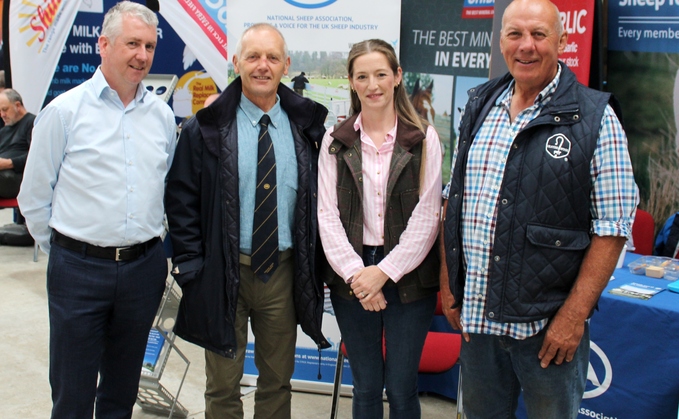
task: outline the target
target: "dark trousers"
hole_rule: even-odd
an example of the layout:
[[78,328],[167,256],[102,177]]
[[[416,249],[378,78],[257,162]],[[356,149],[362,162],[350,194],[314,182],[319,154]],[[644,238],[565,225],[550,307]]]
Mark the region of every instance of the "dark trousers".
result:
[[[385,285],[382,290],[387,301],[387,309],[378,312],[366,311],[357,299],[347,300],[332,292],[331,299],[341,333],[345,344],[353,378],[352,417],[356,419],[371,419],[384,418],[382,395],[385,386],[389,405],[389,418],[394,419],[416,419],[421,417],[421,413],[417,385],[419,364],[424,343],[433,318],[436,304],[436,294],[405,304],[400,301],[398,290],[396,286]],[[382,248],[364,246],[363,258],[365,266],[377,265],[384,257]],[[383,356],[383,338],[386,346],[386,355]]]
[[167,262],[161,243],[158,243],[134,261],[119,262],[91,257],[62,247],[56,243],[52,243],[47,270],[47,287],[50,323],[50,380],[53,401],[52,418],[92,418],[96,399],[96,418],[130,418],[137,395],[140,373],[148,336],[164,290],[167,273]]

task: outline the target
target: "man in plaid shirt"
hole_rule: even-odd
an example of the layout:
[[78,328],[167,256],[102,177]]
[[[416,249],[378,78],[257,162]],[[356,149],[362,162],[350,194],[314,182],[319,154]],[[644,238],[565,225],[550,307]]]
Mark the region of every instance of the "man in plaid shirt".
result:
[[589,357],[588,321],[609,279],[631,228],[638,198],[624,132],[616,114],[617,102],[608,94],[591,90],[578,83],[573,73],[558,58],[568,43],[556,6],[547,0],[514,0],[503,14],[500,45],[510,73],[472,89],[460,123],[460,134],[453,161],[451,180],[444,193],[446,214],[443,228],[445,260],[442,264],[441,291],[445,314],[452,326],[464,333],[461,356],[465,413],[469,419],[505,417],[516,409],[519,394],[522,388],[529,418],[575,418],[585,387]]

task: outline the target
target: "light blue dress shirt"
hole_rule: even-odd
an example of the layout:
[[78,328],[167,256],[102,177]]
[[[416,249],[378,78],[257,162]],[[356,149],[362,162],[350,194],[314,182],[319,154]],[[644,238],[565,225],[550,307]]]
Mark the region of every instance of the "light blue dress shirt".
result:
[[[294,225],[294,212],[297,198],[298,178],[297,161],[294,140],[288,116],[282,108],[277,96],[277,101],[273,108],[267,112],[272,122],[269,128],[269,134],[273,143],[276,162],[276,169],[279,233],[279,250],[283,251],[293,247],[292,232]],[[238,145],[239,194],[240,204],[240,252],[246,254],[251,254],[252,235],[255,201],[255,196],[257,169],[257,154],[259,133],[260,129],[259,122],[264,112],[242,94],[237,114]]]
[[127,246],[147,241],[162,234],[164,210],[163,202],[165,178],[171,164],[176,144],[176,126],[173,112],[167,104],[147,91],[141,83],[138,87],[135,97],[125,108],[117,93],[109,87],[101,70],[97,70],[91,79],[57,97],[40,112],[35,121],[33,137],[18,201],[30,232],[42,249],[49,253],[52,228],[72,238],[99,246]]

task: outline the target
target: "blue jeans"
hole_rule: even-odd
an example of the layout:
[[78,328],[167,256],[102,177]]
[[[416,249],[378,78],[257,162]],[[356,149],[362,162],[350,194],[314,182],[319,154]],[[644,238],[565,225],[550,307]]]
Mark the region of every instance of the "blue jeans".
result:
[[584,333],[573,360],[559,365],[551,364],[545,369],[541,368],[538,356],[545,336],[546,328],[536,335],[524,340],[518,340],[503,336],[471,334],[469,344],[463,340],[460,358],[462,370],[463,399],[465,414],[468,419],[515,418],[519,394],[522,389],[528,418],[552,419],[576,418],[585,388],[589,359],[589,324],[586,322]]
[[[340,330],[345,344],[353,378],[353,392],[352,413],[354,419],[383,419],[382,393],[385,386],[389,405],[389,418],[415,419],[421,417],[417,385],[419,364],[425,339],[432,320],[436,302],[436,294],[407,304],[401,303],[397,288],[393,282],[388,282],[382,290],[387,301],[387,309],[377,312],[365,311],[358,299],[347,300],[331,292],[331,298]],[[365,266],[375,265],[384,258],[382,248],[364,246],[364,253],[363,257]],[[383,335],[385,340],[386,354],[383,358]]]
[[150,330],[164,290],[167,273],[167,262],[162,246],[159,242],[138,259],[126,262],[118,262],[91,257],[82,253],[66,249],[52,242],[47,269],[47,287],[50,323],[50,368],[49,375],[53,401],[52,418],[92,418],[96,399],[96,418],[130,418],[137,395],[142,363]]

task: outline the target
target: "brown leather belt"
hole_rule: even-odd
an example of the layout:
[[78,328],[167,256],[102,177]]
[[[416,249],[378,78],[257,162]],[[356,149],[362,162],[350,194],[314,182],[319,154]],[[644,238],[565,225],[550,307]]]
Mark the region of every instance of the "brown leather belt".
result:
[[126,247],[103,247],[94,245],[68,237],[53,229],[52,241],[67,249],[78,252],[85,252],[86,255],[98,258],[119,261],[129,261],[137,259],[160,240],[158,236],[146,242]]

